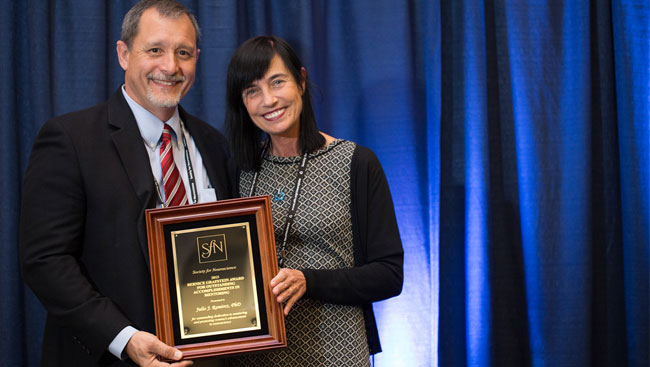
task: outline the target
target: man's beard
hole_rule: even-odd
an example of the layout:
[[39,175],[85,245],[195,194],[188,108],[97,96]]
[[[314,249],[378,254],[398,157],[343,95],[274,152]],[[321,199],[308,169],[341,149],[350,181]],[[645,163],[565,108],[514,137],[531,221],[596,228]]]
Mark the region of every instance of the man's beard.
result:
[[[149,85],[146,86],[147,98],[154,106],[167,108],[174,107],[178,105],[182,96],[182,89],[177,92],[171,93],[154,93],[152,87]],[[156,75],[151,74],[147,76],[149,80],[153,79],[165,81],[178,82],[185,82],[185,76],[178,76]]]

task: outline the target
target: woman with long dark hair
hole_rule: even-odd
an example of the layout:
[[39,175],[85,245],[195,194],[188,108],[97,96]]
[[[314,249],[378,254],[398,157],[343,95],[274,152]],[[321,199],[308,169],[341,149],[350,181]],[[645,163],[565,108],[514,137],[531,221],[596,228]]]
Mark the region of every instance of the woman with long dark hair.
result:
[[239,196],[271,195],[280,272],[269,283],[277,302],[283,303],[287,330],[288,348],[278,351],[241,356],[229,360],[230,365],[257,366],[369,366],[369,356],[381,350],[371,303],[398,295],[401,291],[403,280],[403,252],[388,184],[380,164],[373,152],[350,141],[334,138],[318,130],[312,108],[306,69],[290,46],[279,37],[261,36],[248,40],[236,50],[228,68],[226,129],[232,145],[233,156],[239,168]]

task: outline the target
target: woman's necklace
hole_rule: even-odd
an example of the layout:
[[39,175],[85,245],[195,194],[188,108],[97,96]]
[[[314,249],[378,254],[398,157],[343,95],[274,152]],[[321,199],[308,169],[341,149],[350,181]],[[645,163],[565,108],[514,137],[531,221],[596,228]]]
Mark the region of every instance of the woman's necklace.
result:
[[[278,259],[279,266],[283,268],[287,241],[289,231],[294,220],[301,188],[306,169],[308,158],[308,153],[304,152],[300,165],[297,172],[292,199],[292,203],[285,222],[281,246],[279,250]],[[256,188],[258,173],[257,170],[254,174],[249,195],[250,196],[254,195]],[[273,200],[278,202],[284,199],[284,193],[278,189],[278,192],[274,195]],[[261,158],[264,159],[267,153],[270,142],[267,142],[262,152]],[[276,196],[280,198],[276,201]]]
[[284,199],[285,195],[284,191],[282,191],[279,187],[276,192],[273,196],[272,200],[277,203],[278,202],[282,201]]

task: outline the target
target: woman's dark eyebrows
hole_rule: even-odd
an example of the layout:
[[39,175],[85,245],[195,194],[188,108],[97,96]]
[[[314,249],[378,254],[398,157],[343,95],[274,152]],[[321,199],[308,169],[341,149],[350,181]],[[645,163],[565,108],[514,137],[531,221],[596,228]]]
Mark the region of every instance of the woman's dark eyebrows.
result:
[[[269,80],[269,81],[279,77],[288,77],[288,74],[282,73],[277,73],[275,74],[270,76],[265,80]],[[251,82],[245,86],[242,90],[245,90],[256,86],[256,83],[263,79],[259,79],[252,82]]]
[[278,77],[287,77],[288,75],[289,74],[281,73],[277,73],[273,75],[268,78],[268,80],[272,80]]

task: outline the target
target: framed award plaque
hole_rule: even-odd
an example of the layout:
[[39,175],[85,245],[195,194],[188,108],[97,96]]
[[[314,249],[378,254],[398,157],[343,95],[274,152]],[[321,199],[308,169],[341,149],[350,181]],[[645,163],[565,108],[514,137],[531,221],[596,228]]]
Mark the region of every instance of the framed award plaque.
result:
[[157,337],[162,341],[182,351],[186,359],[242,353],[286,347],[286,336],[282,307],[275,300],[268,285],[278,270],[269,196],[225,200],[209,203],[146,210],[146,220]]

